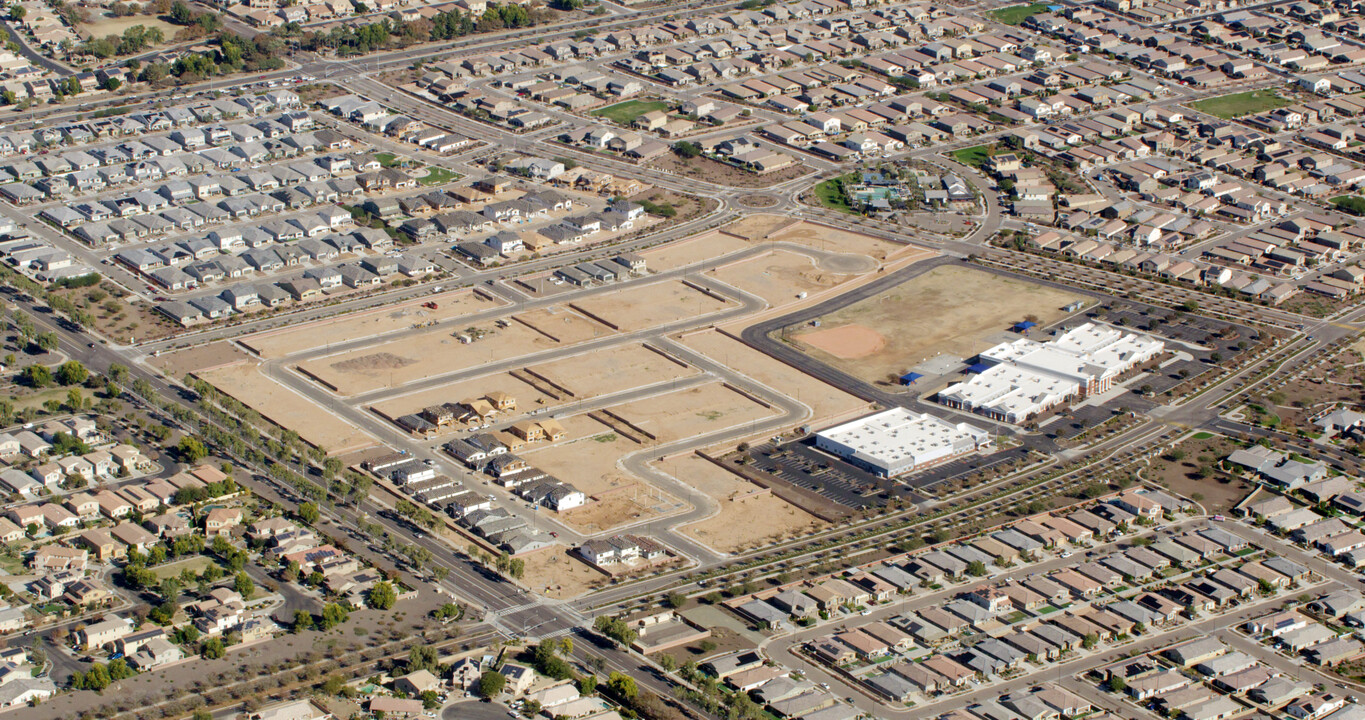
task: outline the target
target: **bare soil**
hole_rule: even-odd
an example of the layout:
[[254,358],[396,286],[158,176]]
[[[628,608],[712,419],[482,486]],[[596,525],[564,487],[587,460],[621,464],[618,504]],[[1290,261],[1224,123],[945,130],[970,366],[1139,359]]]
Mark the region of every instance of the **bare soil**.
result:
[[534,592],[556,599],[569,599],[578,597],[607,583],[608,577],[572,554],[568,549],[559,546],[546,548],[519,556],[525,563],[525,574],[522,582]]
[[634,287],[617,292],[598,295],[573,303],[591,314],[617,326],[625,332],[647,329],[689,318],[701,318],[733,306],[730,302],[720,300],[688,286],[679,281],[653,283]]
[[657,469],[683,481],[715,499],[720,507],[716,514],[699,522],[684,526],[680,530],[719,552],[736,553],[818,531],[826,526],[824,522],[755,485],[695,455],[687,454],[654,464]]
[[325,448],[331,453],[343,454],[376,444],[376,439],[340,418],[325,411],[299,395],[261,374],[258,365],[250,363],[238,363],[199,373],[201,377],[282,427],[296,430],[306,441]]
[[[1209,513],[1227,512],[1255,489],[1255,485],[1241,478],[1216,470],[1216,463],[1241,446],[1224,436],[1201,433],[1179,444],[1176,449],[1154,460],[1150,467],[1142,471],[1143,478],[1170,488],[1174,493],[1197,500]],[[1198,477],[1201,466],[1213,469],[1213,474],[1207,478]]]
[[800,294],[813,294],[836,286],[850,279],[852,275],[829,272],[819,269],[810,257],[786,251],[777,251],[772,253],[742,261],[717,269],[710,274],[721,281],[761,297],[774,307],[780,307],[798,302]]
[[182,378],[187,374],[218,367],[233,363],[251,360],[251,356],[231,343],[221,341],[164,354],[150,360],[149,363],[160,369],[170,377],[178,379]]
[[700,156],[689,159],[684,159],[674,153],[670,153],[648,162],[648,166],[685,177],[700,179],[725,186],[749,188],[767,188],[809,174],[814,170],[800,163],[768,174],[760,175],[708,158]]

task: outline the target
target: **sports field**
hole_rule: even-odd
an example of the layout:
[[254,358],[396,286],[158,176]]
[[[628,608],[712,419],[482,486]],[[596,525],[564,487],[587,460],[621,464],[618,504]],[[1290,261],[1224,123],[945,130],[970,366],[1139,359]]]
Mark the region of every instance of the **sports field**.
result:
[[784,329],[785,338],[813,357],[869,382],[889,381],[936,354],[944,353],[967,358],[991,346],[989,338],[1031,315],[1042,325],[1064,317],[1063,307],[1082,296],[1054,288],[961,265],[948,265],[934,268],[888,291],[852,304],[820,318],[818,327],[806,325]]
[[637,118],[646,113],[656,111],[666,111],[669,107],[669,103],[661,100],[630,100],[618,103],[592,111],[591,115],[605,118],[622,125],[629,125]]
[[1290,105],[1292,101],[1280,96],[1275,90],[1258,90],[1215,97],[1190,103],[1191,108],[1225,119],[1229,119],[1267,111]]

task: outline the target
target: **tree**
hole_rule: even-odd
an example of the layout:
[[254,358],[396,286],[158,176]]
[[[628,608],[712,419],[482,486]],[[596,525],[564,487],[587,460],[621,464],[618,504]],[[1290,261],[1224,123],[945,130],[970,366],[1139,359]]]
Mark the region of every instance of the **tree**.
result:
[[48,331],[37,334],[35,341],[39,348],[45,351],[50,352],[58,348],[59,342],[59,338],[55,332]]
[[210,637],[201,644],[200,649],[201,656],[206,659],[219,659],[225,656],[226,650],[223,640],[219,637]]
[[329,603],[323,607],[321,629],[328,630],[344,622],[348,619],[348,612],[340,605],[336,603]]
[[1112,675],[1108,681],[1108,686],[1111,692],[1122,693],[1127,687],[1126,683],[1122,678],[1117,675]]
[[13,21],[22,21],[26,15],[27,11],[26,8],[20,5],[12,5],[9,10],[9,18]]
[[366,598],[367,605],[374,609],[385,610],[391,609],[397,600],[396,592],[392,584],[388,582],[377,582],[368,592]]
[[75,360],[71,360],[62,364],[59,368],[56,375],[57,381],[62,385],[68,386],[82,384],[89,378],[89,371],[85,368],[83,364]]
[[[597,677],[591,674],[586,674],[580,678],[578,684],[580,695],[586,696],[590,696],[596,693]],[[671,660],[671,656],[663,655],[659,659],[667,658]]]
[[1082,640],[1082,647],[1087,650],[1092,649],[1099,643],[1099,637],[1097,633],[1089,633]]
[[292,632],[299,633],[313,629],[314,625],[313,615],[308,611],[300,609],[295,611],[292,627]]
[[627,701],[632,700],[638,695],[638,688],[633,678],[618,672],[612,672],[609,677],[608,688],[614,695]]
[[242,596],[244,600],[249,600],[254,593],[255,589],[254,583],[245,572],[239,572],[234,579],[234,589]]
[[970,575],[976,577],[981,577],[987,574],[988,571],[985,565],[982,561],[977,560],[969,563],[965,571]]
[[309,524],[315,524],[318,520],[320,516],[319,510],[317,504],[313,502],[303,502],[298,509],[298,515],[303,521]]
[[439,675],[439,659],[438,652],[434,647],[426,645],[420,645],[412,648],[410,652],[407,664],[407,672],[414,672],[424,669]]
[[175,449],[183,461],[190,464],[196,463],[204,458],[208,456],[208,451],[203,442],[196,438],[189,436],[183,436]]
[[441,698],[435,690],[427,690],[420,693],[420,698],[422,701],[424,709],[431,710],[441,707]]
[[681,157],[685,159],[689,159],[694,158],[700,155],[702,151],[700,146],[694,143],[686,141],[679,141],[672,146],[673,151]]
[[671,608],[676,609],[681,608],[687,599],[686,595],[680,592],[669,592],[665,599],[666,604]]
[[111,92],[117,91],[122,85],[122,81],[116,77],[108,77],[104,84],[105,89]]
[[20,375],[21,381],[31,387],[38,388],[44,388],[52,384],[52,375],[47,367],[40,365],[31,365],[24,368]]
[[477,693],[481,696],[487,698],[493,698],[500,694],[503,690],[506,684],[506,677],[499,672],[495,671],[484,671],[480,677],[477,686]]

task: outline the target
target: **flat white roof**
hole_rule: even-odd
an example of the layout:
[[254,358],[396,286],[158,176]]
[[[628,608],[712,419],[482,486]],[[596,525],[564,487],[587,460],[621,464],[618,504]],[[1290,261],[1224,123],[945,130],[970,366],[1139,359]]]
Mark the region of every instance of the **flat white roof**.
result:
[[928,414],[921,414],[897,407],[867,416],[818,432],[816,437],[837,445],[866,460],[883,467],[892,468],[907,465],[911,467],[966,449],[972,449],[990,440],[989,432],[966,423],[953,423]]

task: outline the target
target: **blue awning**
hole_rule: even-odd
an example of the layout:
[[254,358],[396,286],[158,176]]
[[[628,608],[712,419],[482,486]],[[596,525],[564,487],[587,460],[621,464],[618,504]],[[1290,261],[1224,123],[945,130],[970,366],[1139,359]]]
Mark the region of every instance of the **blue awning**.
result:
[[1022,332],[1036,327],[1036,323],[1031,321],[1024,321],[1014,325],[1013,330],[1017,332]]
[[900,377],[900,383],[903,385],[908,385],[923,377],[922,374],[911,372]]

